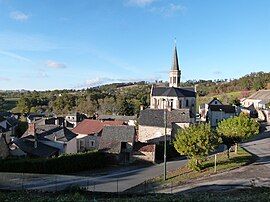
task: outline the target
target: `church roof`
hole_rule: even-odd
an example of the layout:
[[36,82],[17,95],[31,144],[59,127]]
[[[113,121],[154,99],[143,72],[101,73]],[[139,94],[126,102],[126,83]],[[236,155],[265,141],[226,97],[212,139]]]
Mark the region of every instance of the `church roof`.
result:
[[196,92],[194,90],[190,89],[183,88],[171,87],[153,87],[152,94],[152,96],[158,96],[175,97],[196,97]]
[[176,46],[175,46],[173,58],[173,61],[171,70],[175,70],[179,71],[179,67],[178,58],[177,50]]
[[[140,112],[139,123],[139,125],[145,126],[164,127],[164,110],[162,109],[145,109]],[[174,109],[171,111],[167,111],[167,126],[168,128],[172,128],[172,124],[175,123],[190,123],[190,113],[189,109]]]

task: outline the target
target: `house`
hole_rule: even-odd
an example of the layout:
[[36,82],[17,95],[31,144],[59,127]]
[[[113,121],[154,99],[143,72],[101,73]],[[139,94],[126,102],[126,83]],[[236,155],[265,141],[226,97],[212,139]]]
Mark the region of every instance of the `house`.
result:
[[256,92],[249,97],[243,100],[241,103],[244,107],[248,108],[249,106],[253,105],[255,109],[268,109],[270,106],[270,90],[260,90]]
[[214,98],[213,100],[209,102],[207,106],[208,106],[207,113],[207,121],[210,122],[211,127],[216,127],[218,123],[219,122],[224,119],[231,118],[229,117],[234,117],[236,114],[236,110],[234,106],[230,105],[225,105],[221,103],[222,102],[217,99],[218,98]]
[[169,73],[169,86],[163,85],[161,86],[156,84],[152,86],[150,96],[150,108],[153,109],[169,109],[167,108],[176,109],[189,109],[192,116],[195,117],[196,111],[196,93],[194,88],[186,88],[180,87],[180,81],[181,73],[180,66],[178,60],[177,50],[176,45],[174,49],[173,61],[171,69]]
[[15,134],[16,127],[18,126],[18,121],[17,117],[12,115],[8,116],[1,116],[0,114],[0,133],[3,132],[1,133],[9,134],[9,136],[14,136]]
[[140,112],[139,120],[138,133],[138,141],[141,142],[145,142],[158,143],[165,140],[164,139],[165,129],[165,124],[166,122],[166,126],[167,130],[166,129],[167,140],[172,140],[177,132],[178,129],[184,128],[189,126],[194,120],[190,115],[190,110],[188,109],[174,109],[170,110],[156,109],[145,109]]
[[156,144],[147,143],[135,142],[132,154],[132,157],[134,161],[140,160],[141,161],[145,161],[154,163],[156,159]]
[[28,129],[21,138],[14,138],[10,147],[12,155],[19,156],[24,156],[47,157],[56,156],[62,154],[70,154],[77,153],[77,145],[76,134],[71,131],[64,126],[54,125],[53,124],[39,125],[35,123],[31,123],[28,125]]
[[49,145],[47,145],[37,140],[34,136],[30,135],[17,139],[15,139],[14,138],[13,143],[10,147],[11,151],[11,154],[14,156],[20,156],[37,157],[41,157],[46,158],[58,156],[60,153],[60,149],[57,148]]
[[77,134],[77,147],[78,151],[84,151],[92,149],[98,149],[99,147],[99,143],[103,128],[106,126],[123,125],[123,121],[104,121],[88,119],[85,119],[75,127],[72,131],[73,132]]
[[121,125],[117,125],[113,126],[105,126],[103,129],[100,141],[99,147],[99,151],[100,151],[116,155],[117,159],[119,162],[128,163],[131,161],[131,156],[134,144],[135,138],[135,127],[133,126]]
[[65,115],[66,126],[72,128],[76,127],[78,124],[79,123],[83,121],[83,120],[87,118],[87,116],[83,114],[76,112],[74,114],[70,114],[66,116]]
[[33,113],[29,114],[26,118],[28,123],[30,123],[35,122],[43,118],[45,118],[45,114],[31,114]]
[[112,115],[97,115],[96,119],[98,120],[105,121],[122,121],[127,125],[135,126],[137,122],[137,117],[135,116],[128,116]]

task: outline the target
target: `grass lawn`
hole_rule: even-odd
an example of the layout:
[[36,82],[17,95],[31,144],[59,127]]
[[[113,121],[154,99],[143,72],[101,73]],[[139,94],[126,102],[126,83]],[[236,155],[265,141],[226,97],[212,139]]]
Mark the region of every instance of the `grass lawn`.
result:
[[227,201],[225,202],[234,201],[241,201],[245,202],[250,201],[270,201],[270,188],[255,187],[248,189],[235,190],[223,192],[213,192],[215,193],[204,192],[185,194],[150,194],[144,195],[140,194],[134,195],[120,194],[96,193],[81,191],[68,192],[50,193],[33,192],[19,191],[0,191],[0,201],[11,202],[19,201],[22,202],[26,202],[30,201],[37,202],[50,202],[59,201],[63,202],[67,201],[72,202],[96,201],[101,202],[106,201],[110,202],[117,201],[129,201],[133,202],[138,201],[186,201]]
[[[192,181],[192,180],[200,178],[209,176],[215,174],[214,169],[214,156],[210,156],[203,164],[203,169],[200,171],[194,171],[188,168],[187,165],[184,166],[175,171],[167,173],[167,180],[165,181],[163,180],[163,176],[158,177],[147,181],[146,184],[144,183],[130,189],[129,191],[136,191],[140,192],[140,190],[145,190],[145,186],[150,187],[150,191],[155,187],[159,187],[161,186],[165,188],[173,185],[174,186],[182,185]],[[244,149],[240,147],[237,154],[233,152],[230,153],[230,159],[227,158],[226,152],[221,153],[217,155],[217,173],[219,173],[240,167],[254,161],[255,157]]]

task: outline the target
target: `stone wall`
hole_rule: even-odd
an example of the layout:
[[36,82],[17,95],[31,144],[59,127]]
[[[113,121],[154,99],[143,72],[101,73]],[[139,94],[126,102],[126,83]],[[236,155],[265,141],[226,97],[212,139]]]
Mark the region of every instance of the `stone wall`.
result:
[[[165,130],[164,132],[164,127],[145,126],[140,125],[139,126],[138,137],[138,141],[143,142],[152,142],[157,143],[161,141],[163,141]],[[171,133],[171,129],[169,128],[167,128],[167,134],[169,138],[168,140],[170,140]]]

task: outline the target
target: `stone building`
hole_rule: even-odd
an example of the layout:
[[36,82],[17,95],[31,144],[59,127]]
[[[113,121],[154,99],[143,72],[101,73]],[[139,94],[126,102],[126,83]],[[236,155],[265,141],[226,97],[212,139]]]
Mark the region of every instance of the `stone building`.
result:
[[166,126],[166,139],[171,140],[173,139],[178,129],[186,127],[195,122],[196,108],[196,93],[194,88],[180,88],[180,82],[181,72],[178,60],[177,50],[176,45],[174,49],[172,68],[169,73],[169,85],[162,85],[164,86],[157,85],[153,85],[151,89],[150,100],[150,108],[141,111],[139,118],[138,135],[138,141],[146,143],[157,143],[164,141],[165,129]]
[[173,61],[171,69],[169,73],[169,86],[161,86],[156,84],[152,86],[151,90],[150,107],[152,109],[181,109],[185,108],[189,109],[191,114],[195,117],[196,111],[196,93],[194,88],[181,88],[180,85],[180,81],[181,73],[180,66],[178,60],[177,48],[175,46],[173,58]]

